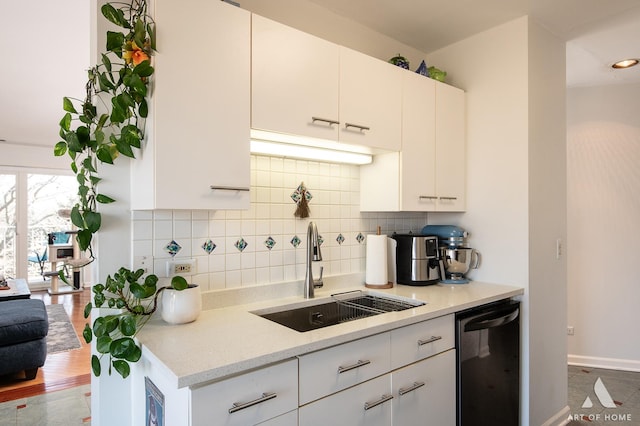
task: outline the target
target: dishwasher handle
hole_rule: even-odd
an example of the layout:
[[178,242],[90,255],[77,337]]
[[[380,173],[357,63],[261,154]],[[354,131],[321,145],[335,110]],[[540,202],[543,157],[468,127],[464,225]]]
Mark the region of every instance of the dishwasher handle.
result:
[[487,314],[481,315],[466,323],[464,327],[464,332],[486,329],[505,325],[515,320],[519,314],[519,307],[515,307],[512,312],[505,315],[503,312],[498,312],[499,316],[496,317],[496,312],[492,312]]

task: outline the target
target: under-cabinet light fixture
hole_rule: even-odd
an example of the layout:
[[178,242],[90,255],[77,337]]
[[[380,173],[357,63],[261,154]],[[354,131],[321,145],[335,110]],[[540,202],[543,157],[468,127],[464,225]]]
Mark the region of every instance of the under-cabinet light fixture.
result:
[[640,61],[639,59],[632,58],[634,59],[628,59],[622,60],[617,62],[612,65],[612,68],[617,69],[623,69],[632,67],[637,65]]
[[307,138],[300,138],[295,136],[252,130],[251,133],[250,150],[252,154],[259,154],[279,157],[312,160],[324,162],[354,164],[358,165],[369,164],[372,162],[372,154],[368,152],[366,148],[348,145],[319,139]]

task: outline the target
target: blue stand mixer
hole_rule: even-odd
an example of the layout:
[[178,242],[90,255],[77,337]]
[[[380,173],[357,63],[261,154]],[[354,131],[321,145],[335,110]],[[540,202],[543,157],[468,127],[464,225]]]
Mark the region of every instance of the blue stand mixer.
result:
[[479,254],[474,249],[466,247],[466,240],[469,234],[463,228],[451,225],[426,225],[421,232],[424,235],[430,235],[438,237],[438,249],[439,255],[441,283],[450,284],[462,284],[470,282],[464,275],[471,269],[476,269],[479,264]]

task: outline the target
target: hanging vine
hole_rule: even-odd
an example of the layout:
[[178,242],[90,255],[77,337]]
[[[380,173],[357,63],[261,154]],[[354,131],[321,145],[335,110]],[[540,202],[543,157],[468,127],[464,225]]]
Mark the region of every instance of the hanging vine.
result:
[[70,166],[77,178],[79,202],[71,209],[71,222],[78,228],[77,239],[80,249],[89,253],[90,260],[94,259],[92,244],[93,235],[101,228],[102,219],[97,205],[115,202],[113,198],[97,191],[101,179],[97,171],[102,163],[112,164],[121,155],[133,158],[135,149],[140,149],[148,113],[148,101],[149,86],[154,70],[151,64],[151,57],[155,49],[155,23],[147,13],[147,0],[133,0],[129,3],[109,3],[102,6],[101,11],[103,17],[123,30],[107,32],[106,49],[97,65],[88,70],[88,79],[85,86],[86,92],[84,99],[63,98],[64,115],[60,122],[60,141],[55,145],[54,156],[62,156],[68,154],[72,161]]

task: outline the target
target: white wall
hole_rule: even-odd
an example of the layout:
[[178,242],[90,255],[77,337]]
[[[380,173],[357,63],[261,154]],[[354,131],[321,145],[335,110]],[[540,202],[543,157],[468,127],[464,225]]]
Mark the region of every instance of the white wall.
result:
[[[564,263],[555,260],[555,240],[565,236],[564,136],[564,45],[524,17],[472,37],[429,55],[429,61],[448,71],[451,83],[467,91],[467,214],[429,214],[429,223],[456,223],[470,231],[469,245],[481,251],[483,261],[480,268],[469,275],[475,279],[523,286],[527,290],[523,299],[522,370],[522,424],[532,426],[560,420],[557,416],[566,408],[567,394],[566,353],[564,335],[566,289]],[[546,71],[545,65],[555,72]]]
[[638,272],[638,250],[635,245],[640,239],[640,139],[640,84],[574,88],[568,89],[568,186],[569,248],[568,324],[574,327],[575,334],[568,337],[569,362],[579,364],[640,371],[640,348],[636,327],[640,322]]

